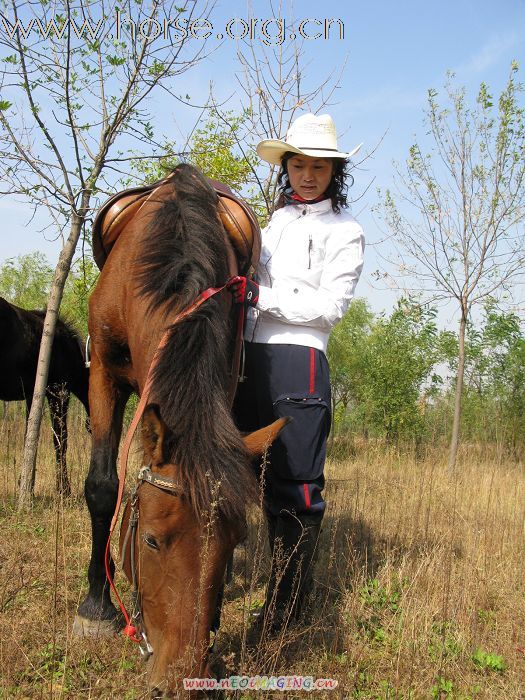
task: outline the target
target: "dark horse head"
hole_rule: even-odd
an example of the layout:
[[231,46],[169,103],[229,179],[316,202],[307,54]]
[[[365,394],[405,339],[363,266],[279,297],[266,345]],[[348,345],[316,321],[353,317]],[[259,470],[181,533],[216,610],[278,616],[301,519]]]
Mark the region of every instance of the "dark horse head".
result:
[[246,505],[256,498],[256,486],[250,467],[251,455],[261,451],[282,424],[243,439],[232,420],[230,406],[236,311],[227,290],[211,298],[181,322],[174,323],[178,313],[189,306],[205,289],[222,285],[237,272],[234,252],[216,213],[216,195],[196,169],[182,164],[167,183],[156,189],[129,225],[124,228],[105,264],[90,303],[90,332],[92,339],[90,399],[93,435],[93,449],[90,473],[86,483],[86,495],[93,522],[93,556],[89,570],[90,593],[79,609],[81,625],[114,619],[115,615],[102,570],[103,550],[116,493],[115,461],[125,401],[134,388],[141,394],[154,353],[166,329],[169,335],[154,369],[149,404],[144,415],[142,437],[147,478],[139,482],[134,499],[138,524],[134,535],[127,538],[130,507],[125,514],[121,531],[122,558],[127,575],[135,580],[142,613],[143,629],[153,650],[150,662],[150,684],[168,694],[181,691],[181,678],[206,675],[210,630],[226,564],[244,531]]

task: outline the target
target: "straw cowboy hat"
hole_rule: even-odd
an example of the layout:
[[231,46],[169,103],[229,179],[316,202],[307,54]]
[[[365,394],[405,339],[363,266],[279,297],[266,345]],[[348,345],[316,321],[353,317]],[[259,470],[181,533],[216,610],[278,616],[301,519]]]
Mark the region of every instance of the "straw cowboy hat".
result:
[[281,165],[282,156],[287,152],[291,152],[311,157],[326,158],[335,158],[346,159],[357,153],[363,144],[357,146],[349,152],[339,152],[337,144],[337,137],[335,125],[331,117],[326,114],[317,116],[310,113],[299,116],[290,126],[284,140],[264,140],[259,143],[256,150],[259,156],[265,161],[274,165]]

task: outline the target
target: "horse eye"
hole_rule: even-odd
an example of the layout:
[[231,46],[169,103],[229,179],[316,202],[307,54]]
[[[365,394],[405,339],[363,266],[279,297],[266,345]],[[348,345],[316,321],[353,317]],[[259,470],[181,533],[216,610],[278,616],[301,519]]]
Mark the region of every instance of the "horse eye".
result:
[[143,536],[144,542],[145,542],[147,546],[158,551],[160,550],[159,546],[155,538],[151,535],[147,533]]

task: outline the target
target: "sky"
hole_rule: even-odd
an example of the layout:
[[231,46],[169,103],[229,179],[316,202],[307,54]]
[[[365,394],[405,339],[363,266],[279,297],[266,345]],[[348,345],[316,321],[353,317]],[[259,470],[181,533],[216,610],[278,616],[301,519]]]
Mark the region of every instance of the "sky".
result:
[[[471,96],[475,95],[481,81],[487,82],[496,95],[508,78],[510,62],[515,58],[522,65],[521,78],[525,81],[525,0],[501,0],[498,4],[484,0],[444,0],[440,3],[426,3],[402,0],[396,3],[384,0],[367,3],[304,0],[294,5],[283,1],[284,17],[294,16],[296,21],[339,19],[344,26],[344,39],[334,31],[328,39],[314,39],[304,42],[306,73],[312,84],[336,73],[347,63],[329,110],[337,124],[340,148],[349,150],[358,143],[364,142],[362,153],[370,156],[354,174],[355,184],[352,193],[359,198],[353,205],[353,213],[363,226],[367,242],[365,267],[357,291],[358,295],[367,298],[375,310],[391,308],[398,296],[395,292],[378,287],[372,274],[380,265],[379,254],[385,233],[372,209],[377,202],[376,189],[391,187],[394,172],[393,161],[404,161],[415,136],[424,138],[423,112],[428,88],[442,88],[448,70],[454,71],[457,85],[464,85]],[[42,221],[30,218],[31,213],[23,202],[5,195],[0,200],[0,214],[4,223],[0,236],[0,261],[35,250],[43,251],[52,263],[57,261],[60,243],[41,233]],[[240,100],[235,78],[241,68],[236,58],[236,41],[229,39],[212,44],[215,49],[209,58],[180,78],[180,94],[189,94],[192,102],[204,101],[211,81],[218,96]],[[248,5],[243,2],[218,2],[209,18],[218,34],[233,19],[258,18],[259,24],[274,17],[271,3],[256,0]],[[195,112],[182,110],[180,105],[161,98],[153,104],[159,126],[181,141],[195,120]],[[315,32],[315,24],[305,24],[310,33]],[[242,23],[230,27],[239,32]],[[275,32],[276,26],[269,24],[267,30]],[[260,33],[253,41],[262,41]]]

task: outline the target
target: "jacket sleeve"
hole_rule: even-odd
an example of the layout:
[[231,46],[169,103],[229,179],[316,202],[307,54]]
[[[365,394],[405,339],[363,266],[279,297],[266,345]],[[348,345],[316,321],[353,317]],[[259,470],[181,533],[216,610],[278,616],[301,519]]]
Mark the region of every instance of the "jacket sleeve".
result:
[[336,227],[327,239],[323,268],[318,290],[301,282],[296,283],[292,280],[275,281],[272,287],[260,287],[259,298],[257,307],[261,313],[292,324],[315,327],[327,331],[331,330],[342,318],[350,303],[363,266],[364,238],[361,227],[354,222],[351,226]]

